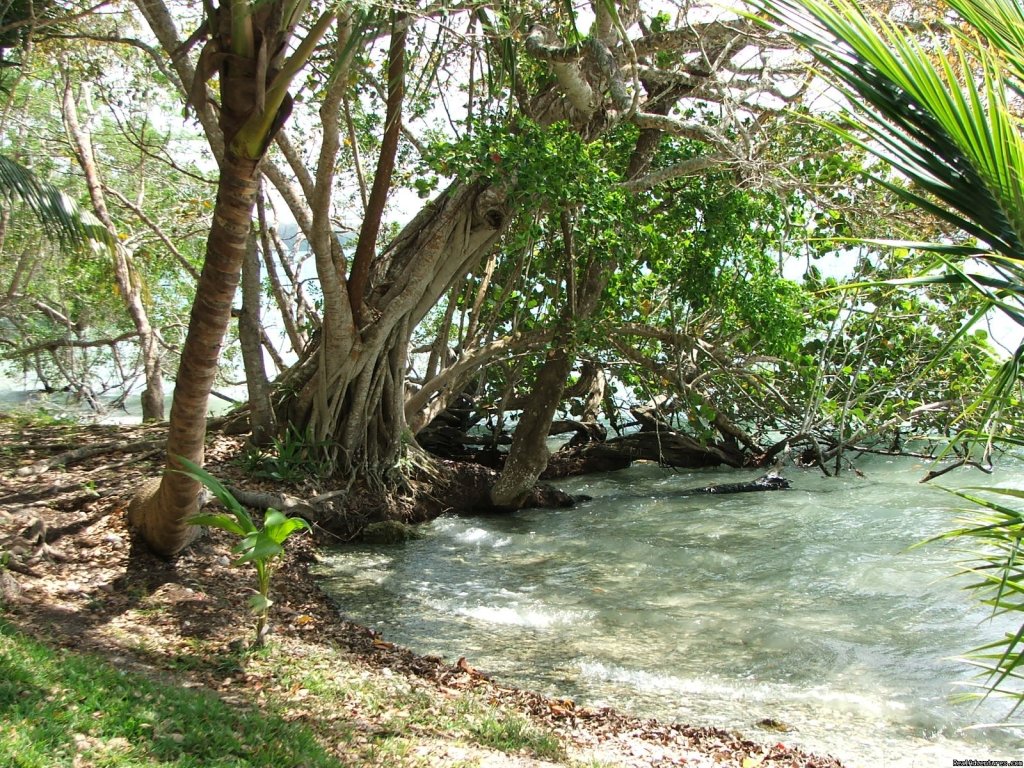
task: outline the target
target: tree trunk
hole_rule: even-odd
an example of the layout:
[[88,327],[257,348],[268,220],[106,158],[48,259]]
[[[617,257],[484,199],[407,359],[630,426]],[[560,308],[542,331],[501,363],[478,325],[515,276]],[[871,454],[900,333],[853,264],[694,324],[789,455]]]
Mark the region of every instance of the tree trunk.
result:
[[231,317],[232,307],[249,240],[250,222],[258,188],[258,161],[239,157],[229,152],[222,161],[217,196],[204,264],[197,286],[187,335],[183,346],[171,411],[167,447],[167,468],[158,484],[150,483],[136,496],[129,508],[129,522],[137,529],[151,549],[162,555],[173,555],[189,544],[198,533],[198,529],[188,524],[187,519],[198,511],[199,483],[179,471],[178,457],[183,457],[199,465],[203,463],[208,401],[218,369],[220,350]]
[[[257,201],[257,209],[262,257],[266,267],[268,280],[292,350],[296,354],[301,354],[307,340],[304,333],[299,330],[300,311],[298,297],[294,298],[286,292],[276,268],[274,257],[275,247],[281,258],[284,267],[285,250],[277,237],[271,232],[265,208],[265,195],[262,189]],[[292,280],[293,284],[298,281]]]
[[508,458],[498,481],[491,490],[491,500],[496,508],[514,510],[520,507],[548,463],[549,453],[546,442],[555,411],[561,400],[564,387],[574,361],[567,349],[552,350],[542,368],[532,389],[531,407],[524,409],[515,431]]
[[[204,79],[213,74],[211,62],[215,62],[220,81],[219,125],[224,142],[213,218],[181,358],[170,417],[167,448],[167,466],[159,483],[150,483],[133,499],[128,511],[129,520],[150,547],[159,554],[174,555],[195,537],[197,529],[187,521],[198,509],[199,482],[180,472],[179,456],[201,465],[203,461],[208,401],[218,369],[221,346],[231,317],[233,302],[250,237],[252,216],[258,194],[260,162],[292,110],[288,87],[335,19],[333,11],[324,12],[292,47],[291,39],[304,6],[267,0],[255,14],[248,4],[222,1],[216,11],[208,14],[203,28],[210,38],[199,57],[211,69],[202,73]],[[165,6],[154,0],[140,5],[169,54],[176,51],[176,35]],[[188,79],[190,74],[181,69],[183,84],[188,90],[190,104],[203,114],[208,107],[205,81]],[[220,138],[209,136],[215,150]]]
[[570,388],[565,391],[563,398],[581,398],[582,406],[579,416],[580,420],[585,423],[593,423],[598,421],[602,408],[607,389],[607,378],[603,368],[590,361],[585,361],[581,368],[579,380]]
[[576,255],[571,221],[567,213],[562,214],[562,223],[567,269],[566,273],[567,305],[564,311],[565,344],[549,352],[531,392],[529,406],[523,409],[504,468],[491,493],[492,501],[497,508],[517,509],[547,466],[549,455],[546,442],[557,407],[561,403],[568,377],[574,364],[576,350],[571,331],[576,322],[590,317],[596,308],[614,263],[591,257],[581,266],[582,279],[576,282]]
[[242,304],[239,320],[239,338],[246,380],[249,408],[250,442],[256,446],[265,446],[271,443],[276,433],[275,419],[270,397],[270,386],[266,376],[263,354],[261,315],[261,295],[260,260],[255,235],[251,234],[242,269]]
[[[453,283],[489,252],[504,226],[507,216],[505,199],[492,188],[456,183],[423,209],[394,241],[385,258],[377,260],[371,290],[366,294],[369,323],[357,332],[352,322],[343,324],[330,349],[323,339],[280,385],[279,390],[295,392],[286,399],[285,417],[300,431],[307,430],[314,440],[329,445],[338,474],[346,478],[365,473],[372,482],[387,475],[397,461],[403,437],[408,432],[405,419],[405,379],[410,331]],[[322,338],[332,335],[326,316]]]
[[389,49],[388,84],[384,133],[382,138],[377,167],[365,211],[353,259],[351,272],[348,283],[348,291],[353,319],[358,328],[364,323],[363,304],[366,290],[369,282],[371,265],[377,250],[377,238],[391,183],[398,147],[401,125],[405,75],[405,52],[409,14],[395,10],[392,14],[392,31]]
[[85,178],[93,208],[114,243],[112,250],[115,279],[138,336],[144,373],[145,387],[141,399],[143,421],[159,421],[164,419],[164,397],[161,360],[156,334],[150,323],[138,279],[134,276],[128,253],[120,241],[116,227],[109,213],[94,156],[90,135],[80,124],[70,81],[66,81],[64,90],[62,106],[64,122],[73,143],[74,152]]

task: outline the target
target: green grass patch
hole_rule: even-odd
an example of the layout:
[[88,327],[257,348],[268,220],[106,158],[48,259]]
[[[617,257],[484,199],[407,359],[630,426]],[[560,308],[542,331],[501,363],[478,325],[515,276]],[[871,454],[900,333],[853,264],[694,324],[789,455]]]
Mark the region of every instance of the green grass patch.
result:
[[526,718],[516,713],[500,712],[486,706],[482,711],[472,714],[464,715],[466,728],[477,743],[508,753],[518,753],[527,752],[537,757],[550,760],[563,760],[565,756],[564,750],[556,737],[536,726]]
[[[0,765],[15,768],[61,768],[84,764],[95,768],[145,768],[152,766],[180,768],[319,768],[358,765],[430,766],[431,758],[418,753],[422,736],[563,762],[568,758],[557,737],[520,713],[470,691],[452,698],[406,677],[354,667],[329,648],[309,649],[296,658],[274,644],[241,660],[232,656],[232,667],[242,666],[272,682],[275,690],[262,708],[233,705],[206,690],[186,687],[119,669],[101,658],[45,646],[0,619]],[[305,713],[305,725],[276,716],[273,710]],[[337,744],[346,763],[326,752],[322,744]],[[188,670],[193,663],[173,658],[171,667]]]
[[420,687],[404,677],[370,674],[328,658],[318,659],[307,657],[304,665],[282,671],[280,679],[285,685],[300,686],[321,700],[343,702],[375,721],[378,729],[374,736],[378,747],[399,749],[407,734],[427,733],[512,754],[526,754],[557,762],[566,762],[567,755],[557,736],[511,708],[491,702],[481,695],[468,691],[454,698],[439,696],[427,687]]
[[152,766],[239,768],[338,767],[342,763],[324,751],[309,728],[253,709],[232,707],[209,692],[156,682],[143,675],[119,670],[102,659],[49,648],[28,638],[7,623],[0,621],[0,764],[14,768],[58,768],[79,762],[101,768],[142,768]]

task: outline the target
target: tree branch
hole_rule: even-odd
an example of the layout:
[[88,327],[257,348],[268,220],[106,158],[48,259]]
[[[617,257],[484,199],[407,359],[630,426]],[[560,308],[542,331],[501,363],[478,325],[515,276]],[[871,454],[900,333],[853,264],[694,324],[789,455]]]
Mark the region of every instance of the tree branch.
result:
[[185,257],[159,226],[138,207],[117,190],[111,188],[104,184],[103,189],[136,215],[160,240],[179,264],[197,282],[199,278],[199,272]]
[[133,331],[123,333],[118,336],[99,339],[87,340],[64,338],[66,339],[55,339],[37,343],[28,347],[21,348],[12,353],[18,356],[25,356],[45,351],[50,352],[65,348],[74,348],[79,349],[112,346],[137,337],[138,333]]
[[376,243],[394,168],[402,119],[401,115],[404,98],[405,52],[409,18],[406,12],[394,12],[392,20],[392,34],[389,52],[388,77],[388,97],[386,107],[385,127],[377,167],[351,268],[348,290],[353,320],[358,328],[364,322],[363,307],[370,274],[370,266],[376,251]]

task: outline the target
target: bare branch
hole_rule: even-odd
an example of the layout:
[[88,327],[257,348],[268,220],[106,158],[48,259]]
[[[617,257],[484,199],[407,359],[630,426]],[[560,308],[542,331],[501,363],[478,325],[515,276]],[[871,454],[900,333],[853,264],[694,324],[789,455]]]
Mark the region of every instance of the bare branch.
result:
[[929,471],[926,476],[921,479],[918,483],[926,483],[955,469],[965,466],[969,466],[978,469],[987,474],[993,474],[993,468],[987,467],[975,461],[970,460],[966,458],[963,458],[941,469]]
[[156,235],[183,269],[195,280],[199,280],[199,273],[196,269],[179,250],[158,224],[149,217],[137,206],[116,190],[104,185],[104,190],[132,212]]
[[735,157],[722,154],[709,154],[687,160],[668,167],[622,183],[622,187],[628,190],[637,191],[648,189],[675,179],[702,174],[711,169],[724,170],[736,167],[737,163]]
[[49,340],[26,347],[20,348],[9,354],[20,357],[31,355],[40,352],[52,352],[59,349],[70,348],[80,349],[112,346],[138,337],[138,333],[130,330],[115,337],[87,340],[66,338]]

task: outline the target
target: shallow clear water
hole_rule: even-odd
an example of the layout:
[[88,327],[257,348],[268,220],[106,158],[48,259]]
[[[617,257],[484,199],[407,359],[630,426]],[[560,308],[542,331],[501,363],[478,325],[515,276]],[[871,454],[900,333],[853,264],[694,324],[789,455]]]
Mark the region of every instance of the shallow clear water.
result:
[[[998,629],[952,578],[956,554],[948,546],[907,547],[950,527],[958,502],[952,495],[917,483],[925,470],[908,462],[876,462],[867,466],[867,477],[825,478],[811,471],[788,470],[794,491],[678,498],[678,490],[756,476],[720,471],[675,472],[651,466],[574,480],[561,487],[595,497],[575,509],[526,511],[507,516],[441,518],[425,528],[426,538],[398,546],[341,549],[325,563],[325,580],[345,614],[381,630],[389,640],[452,659],[465,655],[473,665],[512,683],[573,698],[589,705],[609,704],[640,714],[739,729],[765,741],[784,741],[835,754],[852,766],[951,766],[951,759],[1015,757],[1024,752],[1021,734],[963,729],[999,718],[1006,706],[950,703],[955,683],[969,679],[970,670],[950,658],[995,636]],[[947,484],[983,484],[993,479],[967,472],[943,477]],[[794,730],[784,734],[757,730],[762,718],[778,719]]]
[[[40,415],[45,414],[55,418],[80,421],[86,423],[123,424],[140,424],[142,413],[140,390],[131,394],[120,404],[113,395],[104,395],[97,399],[98,410],[76,394],[61,392],[47,393],[42,391],[33,377],[14,378],[6,376],[0,371],[0,413]],[[207,413],[212,416],[224,413],[232,407],[231,402],[212,396]],[[221,393],[240,401],[246,397],[245,386],[219,387]],[[173,392],[173,382],[164,381],[165,410],[169,414]]]

